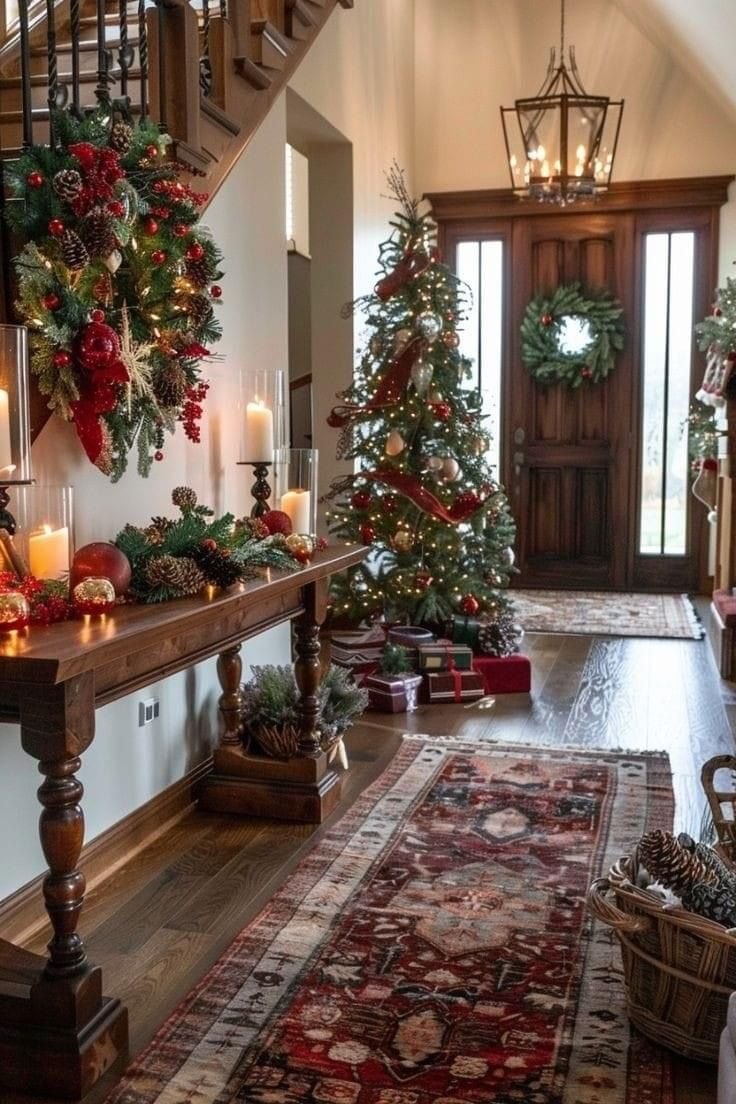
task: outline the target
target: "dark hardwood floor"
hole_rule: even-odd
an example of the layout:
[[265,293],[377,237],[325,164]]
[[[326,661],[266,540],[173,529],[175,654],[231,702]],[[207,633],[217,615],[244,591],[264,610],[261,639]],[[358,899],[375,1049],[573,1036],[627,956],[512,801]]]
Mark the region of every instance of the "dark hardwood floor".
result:
[[[719,680],[706,642],[608,639],[577,636],[530,635],[524,643],[533,663],[533,694],[500,696],[493,709],[426,705],[410,716],[371,714],[349,736],[351,767],[338,816],[380,772],[396,751],[404,732],[469,736],[504,742],[667,751],[672,764],[678,827],[698,833],[703,810],[698,773],[703,762],[714,754],[735,750],[730,720],[736,719],[736,690]],[[322,829],[267,821],[249,821],[193,812],[90,894],[86,902],[81,925],[92,959],[103,966],[107,989],[123,999],[130,1011],[132,1055],[144,1046],[175,1006],[275,891]],[[715,1072],[709,1068],[678,1061],[676,1071],[677,1104],[715,1104]],[[101,1104],[115,1079],[108,1078],[89,1097],[90,1104]],[[30,949],[41,950],[46,939],[39,936]],[[6,1096],[1,1104],[13,1104],[21,1098]]]

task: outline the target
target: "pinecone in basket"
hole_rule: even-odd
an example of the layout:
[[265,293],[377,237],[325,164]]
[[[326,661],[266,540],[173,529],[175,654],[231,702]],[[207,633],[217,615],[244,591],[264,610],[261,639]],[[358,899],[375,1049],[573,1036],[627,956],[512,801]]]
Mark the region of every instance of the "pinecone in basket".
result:
[[728,928],[736,928],[736,891],[726,886],[711,886],[700,883],[693,886],[683,903],[690,909],[700,915],[722,924]]
[[132,143],[133,131],[132,127],[123,121],[118,121],[112,125],[109,141],[109,145],[120,154],[124,154],[128,152]]
[[696,884],[700,883],[716,885],[718,878],[704,861],[695,852],[688,849],[668,831],[656,830],[643,835],[638,846],[638,859],[640,864],[644,866],[652,878],[682,897]]
[[160,405],[165,408],[179,408],[184,401],[189,384],[183,368],[177,364],[168,364],[157,373],[153,387],[155,396]]
[[208,582],[224,588],[232,585],[242,577],[241,567],[219,548],[212,549],[206,543],[198,547],[193,553],[193,559],[204,574]]
[[63,262],[70,270],[77,271],[83,269],[88,265],[90,257],[87,249],[82,241],[75,231],[68,229],[64,231],[61,240],[61,251]]
[[695,842],[687,833],[680,833],[677,838],[679,843],[688,851],[695,854],[697,858],[701,860],[717,879],[722,886],[727,886],[736,894],[736,872],[724,862],[714,848],[700,842]]
[[70,203],[78,196],[82,189],[83,185],[82,177],[78,171],[74,169],[65,169],[57,172],[53,178],[53,186],[55,191],[60,198]]
[[84,219],[81,226],[81,235],[90,256],[106,258],[117,248],[117,240],[112,219],[106,212],[100,209],[94,209]]
[[177,557],[169,555],[164,555],[151,560],[147,566],[145,573],[148,584],[153,588],[161,587],[182,597],[195,595],[202,589],[206,581],[202,572],[193,560],[186,557]]

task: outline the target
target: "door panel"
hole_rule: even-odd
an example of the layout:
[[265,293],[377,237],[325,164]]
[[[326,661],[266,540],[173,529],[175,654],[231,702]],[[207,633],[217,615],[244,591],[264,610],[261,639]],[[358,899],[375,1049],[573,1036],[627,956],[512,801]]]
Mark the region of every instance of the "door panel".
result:
[[519,528],[519,586],[580,587],[625,587],[629,530],[631,408],[634,391],[631,342],[618,358],[613,376],[602,384],[573,391],[560,384],[544,388],[534,382],[521,361],[518,332],[528,301],[537,294],[550,294],[561,284],[579,281],[586,289],[606,289],[623,300],[627,321],[633,316],[631,281],[624,277],[631,269],[634,239],[632,217],[584,213],[537,219],[518,219],[513,226],[512,367],[507,377],[506,405],[509,431],[524,430],[524,444],[514,450],[506,478]]

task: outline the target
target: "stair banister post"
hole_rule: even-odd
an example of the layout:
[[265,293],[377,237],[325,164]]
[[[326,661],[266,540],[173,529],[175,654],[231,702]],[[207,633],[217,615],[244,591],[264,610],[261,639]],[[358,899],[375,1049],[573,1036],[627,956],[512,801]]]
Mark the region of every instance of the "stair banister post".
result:
[[200,151],[200,59],[198,18],[195,9],[185,0],[157,0],[155,8],[149,9],[148,38],[150,56],[158,62],[149,66],[151,115],[158,120],[174,141],[195,151]]
[[251,25],[251,0],[229,0],[229,18],[234,40],[235,57],[240,58],[250,56]]

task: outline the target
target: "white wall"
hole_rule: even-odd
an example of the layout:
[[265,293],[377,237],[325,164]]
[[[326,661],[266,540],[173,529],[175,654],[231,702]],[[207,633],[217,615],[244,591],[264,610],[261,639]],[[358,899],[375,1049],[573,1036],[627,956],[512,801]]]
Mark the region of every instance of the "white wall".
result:
[[[115,487],[93,469],[80,452],[73,429],[53,420],[34,446],[34,474],[39,482],[72,483],[76,493],[76,545],[96,539],[110,539],[125,522],[144,523],[152,515],[170,512],[170,489],[188,483],[217,511],[246,509],[247,479],[235,464],[237,432],[235,409],[239,363],[280,367],[287,366],[287,262],[285,232],[284,150],[286,135],[285,97],[281,97],[206,213],[206,220],[225,252],[225,293],[221,309],[225,335],[217,350],[224,360],[213,365],[201,445],[187,444],[180,433],[165,447],[166,458],[145,482],[132,471]],[[356,294],[370,289],[379,242],[385,235],[391,205],[381,198],[384,172],[395,156],[411,171],[413,140],[413,0],[367,0],[349,12],[338,7],[293,82],[302,96],[337,127],[353,146]],[[86,787],[84,803],[89,840],[174,781],[206,755],[217,728],[216,701],[219,690],[212,661],[157,685],[152,691],[162,700],[162,716],[158,727],[137,729],[137,702],[144,691],[98,711],[96,740],[84,757],[81,777]],[[10,780],[0,812],[0,835],[13,840],[0,865],[0,901],[43,870],[44,864],[37,841],[35,792],[40,779],[34,762],[20,750],[18,729],[0,725],[0,776]],[[285,662],[288,656],[288,628],[280,627],[258,641],[258,662]],[[324,362],[314,369],[336,390],[350,379],[352,357],[337,363]],[[334,435],[326,445],[334,453]]]

